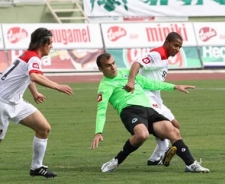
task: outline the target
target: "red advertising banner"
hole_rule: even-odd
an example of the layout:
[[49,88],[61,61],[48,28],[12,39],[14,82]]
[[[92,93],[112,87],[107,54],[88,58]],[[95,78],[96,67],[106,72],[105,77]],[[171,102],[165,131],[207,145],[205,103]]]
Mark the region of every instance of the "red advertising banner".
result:
[[6,69],[8,65],[6,58],[5,51],[1,50],[0,51],[0,73]]
[[[97,70],[96,59],[99,54],[103,52],[103,50],[101,49],[85,49],[77,50],[79,49],[74,49],[72,50],[53,50],[49,55],[49,56],[42,58],[42,68],[44,72],[67,72],[86,71],[90,71]],[[19,56],[23,53],[23,50],[12,50],[7,52],[8,54],[9,62],[10,64]],[[1,69],[5,69],[7,66],[7,64],[5,60],[4,62],[0,62],[0,65]],[[3,52],[0,52],[0,57]]]

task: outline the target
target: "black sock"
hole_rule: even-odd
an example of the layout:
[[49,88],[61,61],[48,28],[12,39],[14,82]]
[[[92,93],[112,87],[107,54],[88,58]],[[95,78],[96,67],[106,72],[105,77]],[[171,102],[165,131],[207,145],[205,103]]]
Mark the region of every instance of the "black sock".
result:
[[195,161],[190,152],[188,148],[184,143],[183,140],[180,140],[176,141],[174,144],[173,142],[173,147],[174,145],[177,149],[177,150],[176,154],[184,161],[186,165],[190,165]]
[[135,147],[131,145],[129,139],[128,139],[123,147],[123,148],[118,154],[115,158],[118,159],[118,164],[120,164],[125,160],[128,155],[138,149],[138,147]]

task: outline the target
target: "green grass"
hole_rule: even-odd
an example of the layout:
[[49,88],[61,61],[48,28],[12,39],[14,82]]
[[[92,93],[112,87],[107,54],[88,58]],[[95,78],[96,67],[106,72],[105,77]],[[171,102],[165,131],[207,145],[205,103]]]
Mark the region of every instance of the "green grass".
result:
[[[0,145],[0,183],[9,184],[40,184],[38,183],[71,184],[83,183],[86,184],[154,184],[178,184],[182,183],[189,184],[225,184],[225,179],[223,175],[225,171],[224,163],[225,157],[224,147],[225,135],[224,123],[225,115],[224,107],[225,101],[224,91],[225,89],[223,80],[210,80],[208,81],[179,81],[180,84],[191,84],[196,85],[196,90],[191,90],[188,95],[177,92],[163,92],[162,95],[165,103],[175,114],[181,125],[182,137],[196,159],[202,158],[203,162],[202,166],[208,167],[212,172],[208,174],[198,174],[184,173],[185,166],[182,160],[177,156],[173,158],[171,166],[167,167],[160,166],[156,167],[149,167],[145,164],[156,144],[153,135],[148,139],[143,146],[129,156],[121,166],[117,168],[115,172],[109,173],[101,173],[100,168],[103,163],[109,160],[117,154],[120,150],[129,136],[128,132],[124,128],[115,110],[109,105],[107,116],[107,121],[104,131],[104,140],[96,150],[89,150],[94,135],[96,106],[97,104],[97,83],[70,84],[74,90],[74,96],[68,96],[46,88],[39,87],[40,92],[46,95],[47,98],[44,104],[36,105],[44,114],[52,126],[52,130],[50,134],[44,164],[49,165],[50,169],[57,172],[58,176],[54,179],[47,179],[40,177],[31,177],[28,175],[32,154],[32,147],[33,131],[21,125],[10,124],[5,140]],[[33,103],[30,95],[27,91],[24,98]]]

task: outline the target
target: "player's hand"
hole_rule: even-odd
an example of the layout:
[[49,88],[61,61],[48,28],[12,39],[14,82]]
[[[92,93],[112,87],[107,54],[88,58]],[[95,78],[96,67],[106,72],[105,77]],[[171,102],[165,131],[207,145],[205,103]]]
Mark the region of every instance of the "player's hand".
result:
[[187,85],[175,85],[175,89],[180,91],[181,92],[188,93],[190,92],[185,89],[195,89],[195,86]]
[[34,96],[34,101],[38,104],[43,102],[46,98],[43,94],[39,93],[36,93]]
[[134,83],[132,82],[128,82],[124,87],[124,89],[128,92],[133,92],[134,90]]
[[70,86],[66,85],[59,85],[58,87],[58,91],[65,93],[69,95],[73,95],[73,91]]
[[103,141],[103,137],[102,134],[98,133],[100,134],[96,134],[93,140],[90,148],[91,150],[97,148],[100,141]]

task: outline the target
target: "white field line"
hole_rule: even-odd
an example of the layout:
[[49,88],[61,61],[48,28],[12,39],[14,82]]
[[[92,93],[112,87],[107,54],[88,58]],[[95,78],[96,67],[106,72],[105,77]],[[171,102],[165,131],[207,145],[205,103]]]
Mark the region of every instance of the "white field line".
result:
[[194,90],[206,90],[219,91],[224,91],[225,89],[225,88],[198,88],[198,87]]

